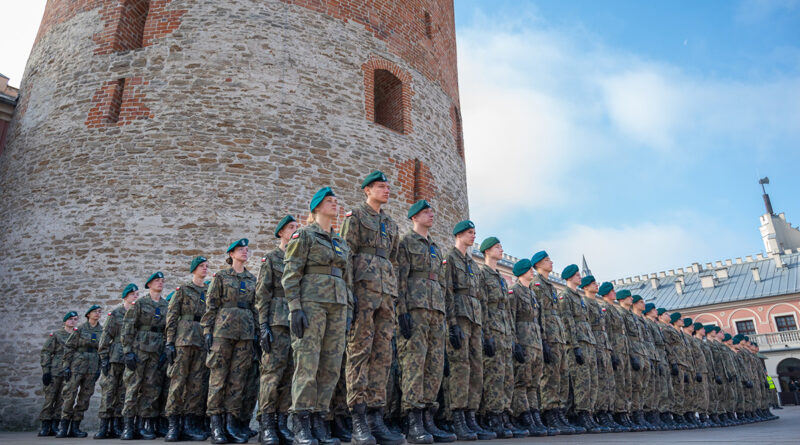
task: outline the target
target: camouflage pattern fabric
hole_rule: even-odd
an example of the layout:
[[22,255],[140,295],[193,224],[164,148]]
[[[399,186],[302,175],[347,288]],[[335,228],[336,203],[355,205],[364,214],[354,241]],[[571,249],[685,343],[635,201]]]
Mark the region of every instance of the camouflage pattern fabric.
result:
[[549,344],[552,358],[550,363],[544,363],[544,370],[540,385],[541,409],[548,410],[565,407],[567,401],[569,397],[569,377],[568,360],[566,353],[567,334],[559,310],[558,299],[555,287],[546,277],[537,274],[530,285],[542,309],[542,338]]
[[110,365],[108,375],[101,378],[101,399],[99,413],[99,418],[121,417],[125,390],[123,383],[124,366],[123,361],[123,350],[121,334],[123,322],[126,310],[123,304],[110,311],[103,327],[98,350],[100,358],[109,360]]
[[64,329],[60,329],[51,333],[42,348],[40,355],[40,363],[43,374],[50,373],[52,376],[52,384],[43,387],[44,403],[39,416],[40,420],[59,420],[63,403],[61,396],[63,383],[62,372],[64,368],[63,363],[63,358],[67,340],[71,334]]
[[294,369],[291,345],[291,338],[289,328],[285,326],[276,325],[272,327],[273,339],[271,346],[271,352],[262,352],[260,368],[259,414],[281,412],[288,412],[291,404],[291,382]]
[[99,323],[92,327],[88,321],[79,326],[67,339],[63,360],[63,367],[71,369],[72,377],[64,382],[61,396],[63,400],[61,419],[71,419],[77,421],[82,420],[84,413],[89,406],[90,399],[94,392],[95,383],[100,374],[99,363],[99,355],[97,350],[102,332],[102,327]]
[[539,396],[539,385],[542,374],[543,367],[541,339],[540,312],[541,308],[537,298],[529,288],[518,282],[511,287],[512,295],[510,304],[511,318],[514,322],[514,340],[522,346],[526,357],[525,363],[514,362],[514,390],[512,398],[512,414],[517,416],[529,410],[536,410],[541,408]]
[[484,336],[493,339],[497,347],[493,357],[483,356],[483,405],[485,412],[500,414],[510,407],[512,399],[506,389],[513,389],[514,377],[511,351],[513,338],[510,305],[510,298],[514,295],[509,293],[506,282],[499,272],[483,264],[481,268],[481,278],[482,292],[486,300],[486,310],[483,322]]
[[[572,389],[574,407],[575,411],[593,411],[596,398],[598,384],[597,379],[597,360],[595,352],[596,342],[593,335],[590,320],[590,307],[586,303],[582,295],[567,287],[558,296],[558,306],[567,337],[569,372]],[[582,365],[577,363],[574,351],[575,348],[580,348],[585,361]]]
[[611,361],[611,357],[613,350],[613,346],[609,338],[606,327],[607,326],[606,315],[607,310],[600,300],[596,299],[586,298],[585,302],[589,310],[589,321],[591,325],[592,333],[596,341],[597,371],[597,377],[596,396],[594,396],[594,410],[599,411],[605,411],[614,412],[614,407],[615,383],[613,366]]
[[614,411],[618,413],[630,412],[631,400],[631,381],[632,377],[629,356],[630,352],[623,314],[624,309],[615,304],[602,301],[600,303],[601,307],[606,309],[605,313],[606,317],[606,329],[613,351],[619,362],[617,368],[614,373],[614,386],[615,390],[614,403]]
[[124,353],[132,352],[136,354],[137,364],[134,370],[126,368],[123,377],[123,383],[125,387],[125,397],[123,407],[123,416],[130,417],[138,415],[142,417],[155,417],[159,415],[160,407],[158,403],[163,383],[163,372],[158,367],[158,360],[165,344],[164,328],[166,323],[168,304],[161,296],[155,302],[150,295],[145,295],[137,300],[131,308],[125,313],[122,329],[122,344]]

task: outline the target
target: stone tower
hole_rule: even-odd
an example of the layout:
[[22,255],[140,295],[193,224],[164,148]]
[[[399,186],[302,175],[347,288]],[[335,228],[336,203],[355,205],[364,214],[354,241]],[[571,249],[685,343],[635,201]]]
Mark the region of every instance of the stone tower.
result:
[[[223,267],[224,250],[231,241],[245,236],[251,240],[250,270],[257,273],[259,256],[275,246],[273,226],[287,212],[304,221],[311,194],[322,185],[334,187],[344,211],[364,200],[358,184],[373,168],[383,170],[392,180],[393,198],[387,210],[406,229],[405,211],[416,199],[428,198],[438,211],[434,237],[449,244],[449,230],[468,213],[457,74],[453,1],[444,0],[49,0],[21,85],[21,96],[0,161],[0,225],[0,313],[3,328],[0,332],[0,428],[33,426],[42,400],[38,350],[68,309],[82,313],[94,302],[111,310],[126,282],[141,284],[150,273],[161,269],[167,276],[167,290],[188,280],[189,260],[200,253],[209,257],[212,271]],[[85,421],[93,427],[98,395]]]

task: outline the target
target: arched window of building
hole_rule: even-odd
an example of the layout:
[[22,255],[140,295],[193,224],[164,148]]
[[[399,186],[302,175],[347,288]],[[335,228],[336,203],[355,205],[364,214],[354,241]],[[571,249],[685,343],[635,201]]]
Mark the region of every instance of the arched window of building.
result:
[[404,125],[403,121],[404,107],[402,94],[403,88],[402,82],[388,70],[376,69],[374,72],[374,100],[375,122],[400,133],[404,133]]

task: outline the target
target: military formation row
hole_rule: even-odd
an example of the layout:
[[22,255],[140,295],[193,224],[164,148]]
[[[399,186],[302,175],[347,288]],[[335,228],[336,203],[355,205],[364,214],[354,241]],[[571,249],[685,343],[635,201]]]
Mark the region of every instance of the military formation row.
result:
[[764,370],[747,338],[731,337],[648,305],[625,290],[616,293],[611,285],[580,276],[577,266],[569,265],[561,275],[568,287],[559,294],[549,278],[554,264],[544,251],[514,265],[515,282],[510,288],[496,267],[504,252],[498,239],[490,236],[480,245],[485,264],[478,266],[468,251],[475,239],[475,224],[464,220],[453,228],[454,245],[446,255],[429,235],[436,211],[422,199],[406,213],[414,228],[402,237],[394,220],[381,209],[391,195],[387,177],[376,170],[361,183],[367,200],[346,215],[340,235],[332,229],[339,212],[336,196],[328,186],[312,196],[308,224],[301,228],[291,215],[283,218],[273,232],[281,244],[263,258],[258,279],[244,267],[249,255],[247,239],[237,240],[227,250],[229,266],[205,282],[209,262],[200,256],[190,264],[191,280],[163,299],[164,274],[156,272],[143,284],[148,293],[140,299],[136,284],[128,284],[122,293],[123,304],[111,311],[102,327],[98,305],[86,311],[87,322],[77,327],[77,312],[64,316],[64,329],[51,334],[41,356],[45,397],[40,435],[85,436],[79,427],[97,380],[102,372],[101,426],[95,438],[151,439],[162,433],[167,441],[212,439],[212,443],[244,443],[256,433],[248,427],[257,402],[261,444],[337,445],[341,439],[360,445],[421,443],[594,432],[670,429],[728,425],[773,418]]

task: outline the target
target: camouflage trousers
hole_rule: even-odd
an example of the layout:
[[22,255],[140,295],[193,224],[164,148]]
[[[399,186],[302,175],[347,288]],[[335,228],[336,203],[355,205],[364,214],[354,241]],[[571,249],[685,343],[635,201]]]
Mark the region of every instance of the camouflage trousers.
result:
[[345,373],[346,375],[346,355],[343,355],[339,377],[335,386],[329,409],[328,420],[332,420],[336,416],[349,416],[349,411],[347,405],[347,390]]
[[665,361],[658,360],[653,362],[652,367],[652,376],[651,378],[652,394],[651,410],[655,410],[660,412],[667,411],[667,406],[669,394],[669,389],[671,385],[671,380],[669,377],[669,368]]
[[160,414],[158,404],[162,385],[164,384],[162,371],[158,369],[159,352],[136,351],[137,363],[135,370],[125,369],[123,377],[123,383],[125,387],[125,395],[122,413],[124,417],[156,417]]
[[262,352],[260,367],[259,414],[280,412],[284,413],[288,412],[291,402],[291,381],[294,369],[291,346],[291,337],[289,327],[276,325],[272,327],[273,340],[270,353]]
[[245,386],[247,382],[248,373],[252,364],[253,350],[253,340],[241,340],[221,338],[214,338],[211,349],[206,360],[206,366],[210,369],[207,402],[207,415],[231,414],[240,418]]
[[125,392],[125,387],[123,383],[123,379],[125,367],[123,363],[110,363],[108,375],[103,377],[100,384],[101,389],[101,393],[99,415],[100,419],[105,418],[121,417]]
[[341,363],[345,347],[345,338],[347,306],[342,304],[303,301],[303,309],[310,325],[300,339],[292,334],[292,348],[294,356],[295,370],[292,382],[292,412],[307,411],[322,413],[329,411],[332,396],[340,375]]
[[386,385],[392,358],[391,343],[395,324],[394,296],[367,291],[357,284],[354,290],[358,299],[358,312],[351,327],[347,341],[346,379],[347,383],[347,403],[350,408],[360,403],[364,403],[369,407],[384,407],[386,399]]
[[397,336],[398,359],[403,378],[401,382],[402,403],[401,408],[404,413],[412,409],[438,406],[436,399],[441,385],[443,374],[446,332],[444,314],[438,311],[423,309],[413,309],[409,312],[413,321],[413,328],[410,339],[406,339],[401,335]]
[[387,397],[384,412],[384,418],[388,420],[394,420],[399,421],[403,412],[401,408],[402,398],[401,381],[402,383],[402,373],[399,362],[396,341],[396,334],[392,341],[392,362],[390,367],[386,390]]
[[260,362],[257,356],[257,351],[254,351],[251,364],[247,374],[244,394],[242,400],[242,405],[240,411],[240,419],[247,421],[253,416],[260,392]]
[[205,414],[204,397],[203,399],[205,382],[208,377],[208,370],[205,365],[206,353],[202,348],[194,346],[177,346],[175,360],[168,370],[169,384],[165,412],[167,416],[185,415],[189,414],[201,416]]
[[449,362],[450,374],[447,395],[449,410],[460,410],[467,409],[476,411],[480,408],[481,396],[481,389],[483,385],[483,358],[481,326],[463,317],[458,317],[456,322],[460,327],[464,335],[464,339],[459,349],[453,348],[450,342],[446,342],[446,351]]
[[651,376],[651,368],[649,358],[643,355],[635,355],[639,358],[640,367],[639,371],[631,369],[631,411],[647,410],[646,406],[648,403],[648,395],[652,389],[650,386]]
[[63,400],[61,415],[61,419],[70,419],[76,421],[82,421],[85,411],[88,409],[90,400],[94,392],[95,384],[98,377],[94,374],[73,374],[71,379],[64,381],[61,396]]
[[611,360],[611,350],[602,347],[596,351],[597,359],[597,372],[598,378],[597,395],[595,403],[595,411],[615,412],[615,393],[616,389],[614,372]]
[[686,404],[687,396],[686,387],[684,381],[684,375],[688,376],[688,369],[682,365],[678,365],[678,375],[676,376],[670,375],[672,391],[672,397],[670,411],[681,414],[688,411]]
[[514,372],[514,389],[512,397],[512,414],[518,416],[523,413],[530,410],[539,410],[541,407],[539,395],[539,385],[542,374],[543,367],[542,352],[541,348],[528,345],[523,346],[526,358],[525,363],[513,362]]
[[63,405],[62,392],[64,380],[63,377],[57,376],[53,376],[51,384],[43,387],[44,403],[39,418],[41,421],[50,420],[60,420],[61,410]]
[[615,353],[619,363],[613,374],[615,391],[614,402],[614,411],[618,413],[625,413],[630,411],[632,397],[631,396],[632,391],[631,384],[631,367],[628,355],[617,349],[614,349],[613,354]]
[[483,356],[483,376],[482,413],[498,414],[510,410],[513,396],[514,380],[512,350],[511,340],[507,336],[493,332],[489,334],[493,336],[496,346],[494,357]]
[[688,404],[689,411],[695,411],[699,413],[707,413],[709,404],[708,395],[709,397],[709,389],[708,385],[709,381],[707,373],[701,373],[702,377],[702,382],[696,382],[695,373],[689,373],[689,388],[688,392],[690,401]]
[[598,383],[597,362],[594,345],[584,342],[578,342],[576,347],[580,347],[584,358],[584,362],[581,366],[576,361],[574,350],[570,349],[567,353],[569,370],[569,383],[572,396],[572,409],[576,412],[586,411],[590,412],[594,412],[594,404],[597,398]]
[[553,342],[549,344],[551,351],[551,359],[550,363],[544,363],[543,375],[540,384],[541,410],[548,410],[565,407],[569,396],[569,379],[568,358],[566,354],[566,345]]

